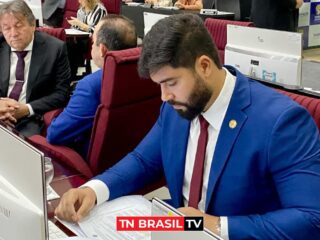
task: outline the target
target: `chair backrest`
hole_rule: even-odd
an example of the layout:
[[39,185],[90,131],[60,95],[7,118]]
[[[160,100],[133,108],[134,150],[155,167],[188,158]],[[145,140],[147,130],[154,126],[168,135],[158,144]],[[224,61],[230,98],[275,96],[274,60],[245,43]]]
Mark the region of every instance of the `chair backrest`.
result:
[[230,24],[235,25],[252,27],[254,23],[250,22],[245,22],[228,20],[220,19],[207,18],[205,21],[205,25],[211,35],[211,36],[217,47],[219,53],[220,59],[222,64],[224,64],[224,57],[225,47],[227,43],[227,25]]
[[67,19],[70,19],[71,17],[75,17],[77,16],[77,12],[79,7],[79,4],[78,0],[67,0],[65,6],[63,19],[62,26],[64,28],[69,28],[71,27],[69,23],[68,24]]
[[160,92],[160,87],[148,79],[140,79],[137,72],[137,62],[140,55],[140,48],[135,48],[118,51],[108,52],[105,59],[103,76],[101,94],[101,103],[98,108],[95,117],[93,129],[91,135],[91,140],[87,160],[93,173],[96,174],[113,165],[128,153],[133,150],[154,124],[158,116],[161,103]]
[[66,41],[66,34],[64,28],[54,28],[44,27],[40,27],[36,29],[39,31],[46,32],[46,33],[59,39],[63,41]]
[[279,92],[283,94],[288,96],[301,105],[306,108],[313,118],[315,122],[319,129],[320,129],[320,99],[302,95],[290,92],[284,90],[276,89]]
[[108,14],[120,14],[121,0],[101,0],[102,4],[103,3],[107,10]]

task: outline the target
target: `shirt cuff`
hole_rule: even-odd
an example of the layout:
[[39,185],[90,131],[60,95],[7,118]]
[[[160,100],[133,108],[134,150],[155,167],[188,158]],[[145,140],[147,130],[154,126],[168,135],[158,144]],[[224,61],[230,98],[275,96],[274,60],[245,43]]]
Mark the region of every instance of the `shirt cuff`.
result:
[[106,184],[102,181],[100,180],[94,179],[92,180],[91,180],[81,186],[80,187],[80,188],[89,187],[95,192],[96,196],[97,203],[95,204],[99,205],[109,199],[110,193],[109,189]]
[[228,217],[220,217],[221,230],[220,235],[221,233],[221,238],[223,238],[225,240],[229,240],[228,231]]
[[29,115],[27,116],[33,116],[34,114],[34,112],[32,106],[30,104],[26,104],[29,110]]

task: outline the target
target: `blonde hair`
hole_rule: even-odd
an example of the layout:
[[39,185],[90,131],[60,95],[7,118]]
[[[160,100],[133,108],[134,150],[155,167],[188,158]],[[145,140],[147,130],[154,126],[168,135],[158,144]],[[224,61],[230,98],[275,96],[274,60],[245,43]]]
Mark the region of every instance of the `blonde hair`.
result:
[[[100,3],[100,0],[85,0],[86,2],[87,7],[91,12],[93,10],[98,3]],[[84,8],[86,6],[80,6]]]

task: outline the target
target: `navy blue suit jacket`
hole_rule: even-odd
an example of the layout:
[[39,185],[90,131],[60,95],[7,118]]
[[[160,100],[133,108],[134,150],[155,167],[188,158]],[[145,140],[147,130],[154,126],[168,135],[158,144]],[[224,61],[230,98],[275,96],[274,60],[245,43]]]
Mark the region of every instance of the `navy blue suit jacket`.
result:
[[69,146],[77,150],[85,159],[89,144],[91,131],[95,114],[100,102],[100,98],[102,75],[102,70],[98,70],[79,81],[73,94],[67,106],[59,116],[52,121],[47,131],[47,139],[49,143]]
[[[320,151],[319,132],[313,120],[307,111],[289,98],[252,80],[248,79],[230,67],[230,72],[237,76],[236,84],[218,139],[212,162],[209,178],[205,212],[209,214],[228,217],[229,235],[230,239],[320,239]],[[96,178],[106,183],[110,190],[110,200],[137,190],[164,174],[172,199],[173,207],[179,207],[183,205],[182,189],[190,122],[180,117],[169,104],[163,103],[159,118],[151,130],[134,151],[129,154],[117,164]],[[234,119],[237,123],[236,128],[230,128],[228,123]]]

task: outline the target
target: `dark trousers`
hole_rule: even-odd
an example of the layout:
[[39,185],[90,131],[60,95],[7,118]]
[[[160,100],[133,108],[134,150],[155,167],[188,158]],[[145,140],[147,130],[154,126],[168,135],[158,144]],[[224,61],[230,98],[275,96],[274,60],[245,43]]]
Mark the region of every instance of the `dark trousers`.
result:
[[26,117],[19,120],[17,124],[15,125],[15,129],[21,134],[26,137],[29,137],[33,135],[37,135],[41,134],[41,131],[44,125],[43,121],[41,117],[37,115],[37,116]]
[[71,80],[75,80],[76,78],[78,67],[83,66],[84,66],[85,56],[85,55],[88,51],[89,47],[89,39],[78,39],[74,38],[76,39],[68,39],[67,44],[69,62],[71,70]]

